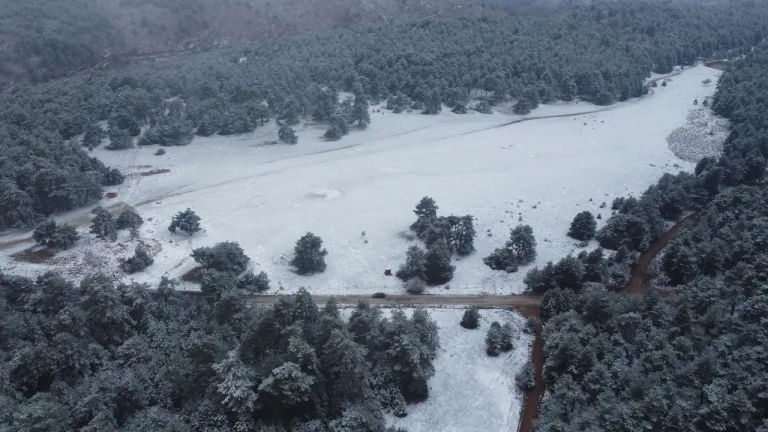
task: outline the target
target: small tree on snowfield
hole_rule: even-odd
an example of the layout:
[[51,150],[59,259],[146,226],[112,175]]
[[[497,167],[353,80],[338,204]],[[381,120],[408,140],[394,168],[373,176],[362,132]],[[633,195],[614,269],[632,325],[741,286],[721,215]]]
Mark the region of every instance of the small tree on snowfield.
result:
[[422,278],[414,277],[405,282],[404,287],[407,293],[412,294],[422,294],[426,288],[426,283]]
[[498,356],[501,352],[501,343],[503,338],[501,325],[497,321],[493,321],[486,335],[485,341],[486,345],[486,353],[490,356]]
[[213,270],[233,276],[239,275],[245,271],[247,267],[249,259],[237,242],[228,241],[219,243],[212,247],[204,247],[193,250],[191,255],[195,261],[199,263],[204,269]]
[[452,279],[456,267],[451,264],[451,252],[444,240],[440,240],[431,246],[428,250],[425,256],[425,263],[424,265],[426,280],[430,285],[438,285],[446,283]]
[[517,262],[522,265],[532,263],[535,259],[537,254],[536,249],[537,244],[533,234],[533,229],[528,225],[519,225],[511,231],[510,240],[508,244],[512,251],[514,252]]
[[595,236],[597,224],[595,219],[591,212],[587,211],[583,211],[576,215],[571,224],[568,234],[571,237],[577,240],[586,241],[591,240]]
[[143,223],[143,219],[141,217],[136,211],[132,210],[127,210],[120,214],[116,221],[116,225],[117,229],[131,229],[140,227]]
[[422,235],[437,217],[437,211],[439,207],[436,204],[435,200],[430,197],[424,196],[417,205],[414,211],[417,217],[417,221],[411,225],[410,229],[419,235]]
[[298,240],[295,246],[295,255],[291,262],[291,264],[299,275],[307,275],[324,272],[326,268],[325,257],[328,253],[322,246],[322,239],[310,232]]
[[267,274],[263,271],[256,275],[251,271],[249,271],[237,281],[237,287],[245,291],[253,293],[261,293],[269,290],[270,286],[270,281]]
[[153,259],[143,244],[139,244],[135,249],[135,255],[126,261],[122,268],[128,273],[140,272],[154,263]]
[[95,216],[90,227],[90,232],[94,234],[100,239],[114,242],[117,238],[117,230],[116,223],[111,214],[101,206],[98,206],[91,211]]
[[278,136],[279,140],[285,143],[292,144],[297,144],[298,138],[296,134],[294,129],[288,126],[284,126],[279,129]]
[[396,274],[397,277],[405,282],[412,278],[418,278],[424,280],[426,279],[425,273],[425,254],[423,250],[417,246],[415,245],[409,247],[406,253],[406,263],[400,267]]
[[51,220],[38,226],[33,233],[33,238],[38,244],[50,247],[66,249],[77,241],[79,238],[77,231],[72,226],[65,224],[61,225],[57,225],[55,221]]
[[460,325],[467,329],[474,329],[478,328],[480,315],[478,309],[473,307],[465,311],[461,320]]
[[190,235],[200,231],[200,217],[195,214],[192,210],[188,208],[174,216],[171,224],[169,227],[169,232],[176,233],[178,229]]

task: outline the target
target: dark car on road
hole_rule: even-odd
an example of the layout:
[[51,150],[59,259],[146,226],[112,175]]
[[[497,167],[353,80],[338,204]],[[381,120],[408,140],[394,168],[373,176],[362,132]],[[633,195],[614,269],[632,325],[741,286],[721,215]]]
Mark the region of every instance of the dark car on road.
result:
[[372,295],[372,298],[378,298],[376,299],[385,298],[386,296],[386,294],[382,292],[377,292]]

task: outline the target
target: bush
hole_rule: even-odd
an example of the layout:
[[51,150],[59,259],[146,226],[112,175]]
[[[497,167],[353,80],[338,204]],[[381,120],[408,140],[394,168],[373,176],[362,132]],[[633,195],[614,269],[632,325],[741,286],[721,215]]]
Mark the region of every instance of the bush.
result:
[[505,247],[496,249],[490,256],[483,258],[484,263],[494,270],[503,270],[512,273],[518,271],[518,266],[528,264],[534,261],[537,255],[536,248],[537,244],[531,227],[527,225],[519,225],[510,232],[510,240],[506,242]]
[[583,211],[576,215],[571,224],[571,225],[567,235],[577,240],[586,241],[591,240],[595,235],[597,224],[593,215],[588,211]]
[[270,290],[270,281],[267,274],[263,271],[256,275],[251,271],[247,271],[237,282],[238,288],[251,293],[261,293]]
[[439,285],[449,282],[453,277],[455,267],[451,263],[451,254],[444,240],[440,240],[429,248],[425,256],[424,271],[427,282],[432,285]]
[[527,392],[535,387],[535,371],[534,366],[529,360],[518,373],[515,378],[516,384],[518,388],[521,392]]
[[406,261],[396,273],[396,277],[404,281],[407,281],[413,278],[418,278],[426,281],[425,270],[425,264],[426,260],[424,250],[415,245],[409,247],[406,253]]
[[508,246],[503,248],[498,248],[492,252],[492,254],[482,259],[484,263],[493,270],[501,271],[505,271],[508,273],[513,273],[519,270],[514,254]]
[[143,220],[137,212],[133,210],[126,210],[117,218],[116,222],[116,226],[118,230],[123,229],[134,229],[138,228],[143,224]]
[[421,294],[425,291],[426,287],[426,282],[419,278],[414,277],[405,282],[404,286],[407,293],[416,295]]
[[480,315],[478,309],[473,307],[465,311],[462,317],[460,324],[463,327],[467,329],[474,329],[478,328]]
[[178,213],[173,217],[172,222],[168,228],[170,232],[175,233],[179,230],[183,231],[189,235],[193,234],[200,231],[200,217],[195,214],[190,208]]
[[123,264],[123,268],[126,273],[133,273],[142,271],[146,268],[150,266],[155,262],[143,244],[136,245],[136,247],[134,256],[129,259]]
[[310,232],[309,232],[297,241],[294,249],[295,255],[290,264],[295,268],[297,274],[302,275],[307,275],[324,272],[326,268],[325,257],[328,253],[322,246],[322,239]]
[[161,156],[166,154],[166,150],[161,148],[157,150],[154,155],[157,156]]
[[91,211],[95,216],[92,221],[90,228],[90,232],[103,240],[114,242],[117,238],[117,228],[116,223],[111,214],[101,206],[98,206]]
[[194,250],[191,255],[203,268],[220,272],[232,275],[238,275],[246,270],[249,259],[245,254],[243,250],[237,242],[221,242],[212,247],[203,247]]
[[67,224],[57,225],[55,221],[51,220],[38,226],[33,232],[33,239],[39,244],[43,246],[66,249],[78,241],[80,237],[75,228]]

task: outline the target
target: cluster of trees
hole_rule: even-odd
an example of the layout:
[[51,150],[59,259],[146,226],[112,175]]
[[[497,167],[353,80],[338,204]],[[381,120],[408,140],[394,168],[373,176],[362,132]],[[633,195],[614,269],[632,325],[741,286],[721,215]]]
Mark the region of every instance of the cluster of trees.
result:
[[[768,124],[764,123],[768,93],[768,46],[763,43],[724,73],[711,107],[731,120],[731,131],[721,157],[701,160],[694,173],[663,177],[639,199],[621,199],[613,204],[617,213],[608,223],[613,227],[597,234],[603,246],[619,247],[613,261],[643,249],[656,232],[655,224],[665,219],[674,221],[687,211],[701,211],[697,225],[671,242],[661,261],[670,284],[677,287],[675,297],[663,302],[653,290],[642,297],[612,294],[604,280],[569,288],[543,283],[542,316],[545,320],[545,376],[550,394],[544,400],[537,428],[544,430],[763,430],[768,417],[764,389],[768,386],[767,329],[768,298],[764,289],[768,284],[768,250],[765,243],[768,191],[761,185],[754,185],[764,179]],[[527,280],[535,290],[542,271]]]
[[422,293],[426,285],[418,281],[433,285],[438,285],[446,283],[452,279],[455,269],[451,262],[452,255],[466,256],[475,251],[474,240],[476,233],[474,226],[474,219],[473,215],[457,216],[438,216],[436,212],[439,208],[432,197],[425,197],[420,200],[414,211],[418,219],[409,228],[425,243],[426,252],[416,245],[410,246],[406,253],[406,261],[395,275],[406,283],[406,289],[412,293]]
[[65,223],[58,225],[54,220],[49,220],[36,227],[32,236],[36,243],[48,247],[66,249],[77,242],[80,237],[75,228]]
[[[0,226],[33,225],[49,214],[87,204],[101,196],[101,186],[122,183],[121,175],[63,141],[84,133],[83,145],[93,149],[106,133],[95,126],[106,120],[112,148],[123,148],[138,144],[183,145],[195,134],[203,136],[249,132],[272,117],[288,127],[305,117],[328,124],[328,139],[344,136],[350,122],[364,127],[369,121],[367,104],[391,98],[393,110],[414,109],[436,114],[444,104],[457,112],[466,112],[470,98],[484,98],[489,105],[510,98],[518,100],[516,111],[524,112],[542,103],[579,98],[604,105],[645,94],[644,80],[650,71],[667,72],[676,64],[691,64],[699,58],[745,52],[766,33],[768,6],[738,0],[725,5],[624,1],[575,8],[558,16],[543,18],[512,17],[411,22],[355,29],[342,29],[235,49],[215,51],[129,67],[111,72],[94,72],[33,87],[17,87],[0,95],[0,117],[6,119],[0,127]],[[348,91],[355,96],[339,103],[338,91]],[[295,138],[286,130],[281,136],[290,143]],[[740,167],[730,169],[738,176]]]
[[510,231],[510,239],[506,242],[504,247],[495,249],[488,257],[483,258],[483,262],[493,270],[502,270],[511,273],[517,272],[520,265],[524,265],[532,263],[535,259],[537,255],[536,248],[537,244],[534,236],[532,227],[528,225],[518,225]]
[[0,275],[0,368],[2,372],[0,425],[11,430],[82,431],[187,431],[242,430],[278,432],[396,432],[385,427],[384,411],[405,416],[405,403],[428,397],[427,379],[434,374],[433,364],[439,345],[436,325],[425,311],[417,310],[409,317],[402,311],[393,312],[391,318],[384,318],[380,310],[360,303],[346,322],[332,301],[320,309],[305,290],[268,308],[249,308],[234,284],[222,278],[220,287],[198,298],[179,294],[171,281],[163,278],[156,290],[139,284],[115,284],[109,277],[89,276],[77,286],[50,272],[34,280]]

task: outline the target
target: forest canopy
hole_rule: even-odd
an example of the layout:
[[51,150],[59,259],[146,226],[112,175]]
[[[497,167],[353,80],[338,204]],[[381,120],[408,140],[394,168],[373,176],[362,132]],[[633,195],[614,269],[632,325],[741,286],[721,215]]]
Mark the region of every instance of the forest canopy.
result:
[[[37,86],[16,87],[0,96],[0,143],[0,226],[30,225],[57,211],[66,210],[96,200],[103,185],[120,184],[123,176],[88,157],[74,143],[62,143],[83,135],[83,146],[94,148],[108,135],[111,150],[139,145],[186,145],[194,135],[235,134],[251,131],[273,118],[287,126],[305,118],[329,124],[332,137],[341,138],[352,123],[365,125],[358,108],[389,98],[388,105],[436,113],[444,106],[465,113],[471,98],[481,98],[491,105],[509,99],[517,100],[516,110],[526,112],[545,102],[579,99],[605,105],[647,93],[644,81],[651,71],[670,72],[674,65],[689,65],[702,58],[740,54],[762,39],[768,26],[768,4],[736,1],[723,5],[637,1],[604,3],[576,8],[545,18],[490,17],[483,19],[430,20],[328,31],[260,44],[143,64],[107,72],[94,72]],[[339,90],[353,93],[353,100],[339,101]],[[104,132],[96,122],[106,122],[109,132]]]

